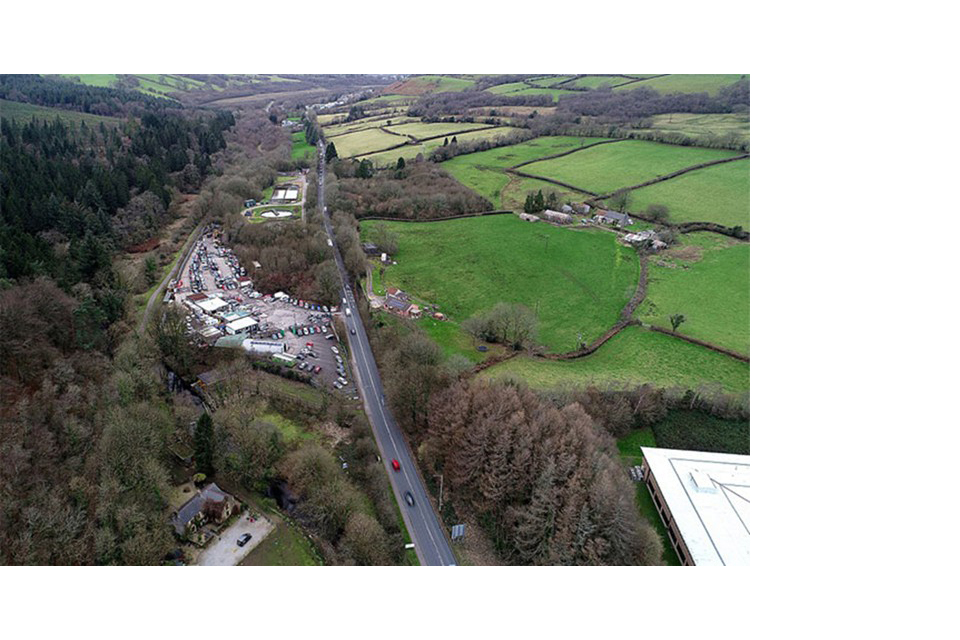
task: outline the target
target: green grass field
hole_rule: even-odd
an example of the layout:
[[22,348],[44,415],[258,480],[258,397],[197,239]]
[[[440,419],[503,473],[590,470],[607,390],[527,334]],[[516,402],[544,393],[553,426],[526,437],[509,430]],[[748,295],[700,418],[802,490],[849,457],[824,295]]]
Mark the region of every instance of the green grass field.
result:
[[713,166],[687,173],[672,179],[632,191],[628,205],[628,211],[641,211],[651,204],[663,204],[669,207],[669,221],[674,222],[685,222],[702,221],[718,223],[730,227],[740,226],[748,231],[750,227],[750,160],[746,159]]
[[715,95],[720,88],[733,84],[741,79],[742,74],[672,74],[643,81],[623,88],[630,88],[649,87],[665,94],[678,92],[683,93],[693,93],[706,92],[711,95]]
[[249,498],[259,510],[266,512],[276,528],[255,548],[241,561],[240,566],[323,566],[323,561],[315,552],[310,542],[299,528],[286,520],[267,498],[257,495]]
[[555,103],[559,97],[576,93],[575,91],[561,89],[539,88],[528,87],[511,93],[510,95],[550,95]]
[[567,76],[547,76],[528,80],[528,83],[539,87],[548,88],[569,80],[575,76],[565,75]]
[[402,136],[386,133],[376,128],[372,128],[338,136],[328,140],[334,143],[340,158],[348,158],[359,154],[384,150],[395,145],[402,144],[409,139]]
[[632,78],[623,76],[608,76],[594,75],[592,76],[584,76],[566,84],[564,87],[579,87],[592,89],[596,89],[605,85],[611,87],[630,82]]
[[561,203],[568,201],[578,202],[583,200],[583,195],[573,191],[545,181],[520,177],[515,177],[501,190],[501,204],[502,208],[518,212],[523,211],[524,202],[528,193],[535,193],[541,190],[546,197],[550,192],[556,192]]
[[495,85],[486,89],[487,92],[495,94],[505,94],[514,92],[528,87],[530,86],[521,81],[520,82],[504,83],[506,84]]
[[260,419],[270,423],[277,427],[284,442],[293,443],[316,438],[315,434],[306,431],[301,424],[282,415],[274,411],[268,411],[259,416]]
[[[443,138],[436,138],[422,143],[364,156],[373,162],[375,166],[382,167],[395,165],[398,158],[402,157],[409,162],[421,153],[426,157],[435,149],[443,145]],[[466,132],[457,136],[458,143],[484,139],[491,139],[517,131],[512,127],[505,126]]]
[[619,188],[635,185],[689,166],[738,154],[726,150],[676,146],[640,140],[624,140],[619,142],[589,148],[563,157],[541,161],[523,167],[523,171],[530,174],[555,179],[597,193],[610,193]]
[[569,361],[550,361],[519,356],[485,370],[479,375],[492,378],[514,378],[526,381],[532,388],[543,389],[566,387],[583,388],[592,385],[611,387],[623,387],[646,383],[664,387],[696,388],[704,384],[716,383],[729,392],[749,391],[749,365],[726,356],[674,338],[630,325],[592,355]]
[[313,156],[316,150],[316,148],[305,141],[305,132],[301,131],[292,134],[291,159],[296,160],[303,158],[309,158]]
[[511,180],[504,170],[519,163],[574,149],[602,139],[559,136],[538,138],[518,144],[459,156],[442,163],[441,166],[450,172],[455,178],[481,195],[491,200],[495,207],[501,207],[501,192]]
[[706,232],[682,235],[682,246],[677,255],[689,251],[700,256],[691,260],[677,259],[668,252],[651,258],[649,271],[647,296],[636,312],[636,317],[647,323],[670,329],[670,314],[684,314],[687,320],[677,329],[680,333],[716,344],[743,354],[749,354],[750,291],[749,274],[750,244]]
[[453,92],[462,91],[471,88],[475,85],[474,81],[456,77],[433,75],[425,75],[421,76],[416,76],[413,80],[430,86],[429,92]]
[[[459,322],[502,301],[525,304],[540,317],[540,342],[551,351],[567,351],[576,348],[578,333],[588,342],[598,337],[617,321],[621,309],[634,292],[639,274],[639,260],[632,250],[616,243],[613,234],[596,231],[573,231],[544,224],[532,224],[509,215],[428,223],[386,222],[387,227],[398,237],[397,265],[391,266],[385,274],[386,284],[406,290],[413,295],[434,303],[455,322]],[[365,234],[375,223],[360,223]]]
[[454,123],[443,123],[439,122],[435,123],[410,122],[403,124],[395,124],[385,128],[390,131],[399,134],[419,139],[448,135],[454,132],[485,128],[491,125],[480,123],[468,123],[464,122]]
[[[419,119],[399,115],[395,116],[389,115],[375,115],[348,122],[323,127],[323,133],[326,138],[331,138],[335,141],[336,137],[345,134],[370,129],[376,129],[382,126],[387,126],[388,121],[392,125],[397,125],[410,122],[419,122]],[[345,114],[336,114],[341,118]]]
[[36,118],[43,121],[53,122],[58,118],[68,125],[84,122],[89,126],[103,124],[107,126],[117,126],[123,121],[119,118],[102,116],[62,109],[53,108],[13,101],[0,100],[0,117],[23,122]]

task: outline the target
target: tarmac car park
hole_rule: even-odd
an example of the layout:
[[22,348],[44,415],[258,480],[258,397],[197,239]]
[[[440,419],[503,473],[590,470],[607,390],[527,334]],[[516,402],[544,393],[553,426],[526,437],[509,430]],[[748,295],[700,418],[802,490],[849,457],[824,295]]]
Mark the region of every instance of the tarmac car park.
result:
[[307,301],[293,299],[280,292],[276,295],[264,295],[254,290],[245,270],[230,250],[219,242],[219,232],[209,229],[198,239],[183,267],[179,279],[172,283],[173,297],[176,302],[186,307],[189,312],[188,322],[192,330],[203,336],[201,344],[214,344],[230,331],[229,318],[253,318],[256,322],[243,336],[265,343],[283,343],[284,353],[297,359],[294,367],[301,373],[310,376],[312,385],[331,386],[351,397],[358,395],[338,349],[334,352],[328,347],[342,344],[333,321],[337,310]]

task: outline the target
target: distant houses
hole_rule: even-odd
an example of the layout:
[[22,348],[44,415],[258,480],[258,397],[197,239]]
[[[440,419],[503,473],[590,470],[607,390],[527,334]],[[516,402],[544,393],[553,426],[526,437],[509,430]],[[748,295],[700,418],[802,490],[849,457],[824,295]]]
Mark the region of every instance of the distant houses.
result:
[[606,210],[602,210],[594,216],[594,221],[598,223],[606,224],[614,226],[623,227],[633,224],[633,219],[627,214]]

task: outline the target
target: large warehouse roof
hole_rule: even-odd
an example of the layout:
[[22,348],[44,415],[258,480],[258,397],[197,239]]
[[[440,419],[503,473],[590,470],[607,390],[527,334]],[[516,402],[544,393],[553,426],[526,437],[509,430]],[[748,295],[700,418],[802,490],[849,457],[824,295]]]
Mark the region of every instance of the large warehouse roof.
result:
[[259,323],[252,317],[244,317],[231,322],[226,325],[228,330],[235,333],[249,328]]
[[642,447],[643,456],[658,485],[661,494],[696,565],[749,565],[750,456]]

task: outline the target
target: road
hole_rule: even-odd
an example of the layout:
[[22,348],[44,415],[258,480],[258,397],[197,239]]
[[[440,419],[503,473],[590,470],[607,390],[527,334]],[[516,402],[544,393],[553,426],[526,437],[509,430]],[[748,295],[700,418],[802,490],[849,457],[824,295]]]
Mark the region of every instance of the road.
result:
[[[343,283],[344,319],[356,381],[392,486],[418,557],[422,565],[437,566],[455,565],[456,561],[444,530],[431,506],[430,498],[416,470],[411,453],[397,423],[386,405],[382,383],[363,324],[359,317],[353,293],[348,285],[350,281],[337,245],[330,220],[325,208],[322,188],[323,172],[322,153],[318,153],[318,206],[328,237],[333,239],[335,260]],[[415,501],[411,508],[403,498],[408,491]],[[399,460],[400,470],[395,472],[390,464],[393,459]],[[322,139],[317,150],[322,149]]]

